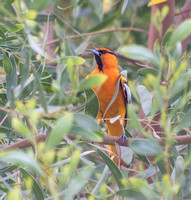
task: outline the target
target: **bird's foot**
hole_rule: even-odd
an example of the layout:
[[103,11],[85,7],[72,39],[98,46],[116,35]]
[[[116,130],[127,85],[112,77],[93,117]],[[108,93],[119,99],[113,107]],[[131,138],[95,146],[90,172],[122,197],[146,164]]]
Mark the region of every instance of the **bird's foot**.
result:
[[123,145],[125,140],[127,142],[128,139],[126,135],[124,134],[126,133],[122,133],[118,140],[117,139],[117,144],[122,138],[122,143]]
[[122,130],[122,134],[121,135],[117,141],[118,143],[122,138],[122,144],[124,144],[124,140],[127,142],[128,139],[125,134],[124,126],[123,126],[122,122],[120,122]]

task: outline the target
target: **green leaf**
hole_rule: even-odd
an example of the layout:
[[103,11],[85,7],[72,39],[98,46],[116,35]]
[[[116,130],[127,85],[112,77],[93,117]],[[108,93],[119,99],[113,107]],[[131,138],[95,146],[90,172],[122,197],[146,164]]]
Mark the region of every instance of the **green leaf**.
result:
[[182,156],[178,156],[175,163],[175,166],[173,170],[171,175],[172,181],[176,182],[180,184],[183,182],[184,174],[184,158]]
[[0,3],[4,5],[5,6],[10,4],[14,2],[14,0],[1,0]]
[[189,110],[184,116],[180,122],[179,123],[176,129],[178,130],[176,131],[179,131],[185,128],[189,128],[191,125],[191,110]]
[[51,14],[53,15],[49,14],[51,15],[43,14],[38,14],[35,19],[35,21],[43,23],[41,22],[47,22],[48,17],[49,17],[49,21],[52,21],[56,18],[55,15]]
[[33,38],[29,33],[28,36],[28,41],[30,45],[30,46],[34,51],[42,56],[44,56],[46,59],[46,53],[44,51],[39,45]]
[[68,113],[66,114],[57,121],[55,125],[54,125],[50,134],[48,135],[46,147],[47,150],[50,150],[57,146],[61,141],[66,134],[69,133],[70,130],[72,126],[73,120],[73,115],[72,113]]
[[158,163],[157,161],[157,165],[160,170],[160,171],[163,175],[167,173],[164,161],[162,160],[161,159]]
[[100,190],[101,185],[105,182],[106,182],[107,176],[108,178],[109,170],[108,166],[105,166],[105,167],[102,174],[97,183],[93,190],[92,190],[91,194],[96,196],[96,194],[97,196]]
[[40,186],[33,176],[24,169],[22,168],[20,168],[20,170],[24,178],[24,183],[25,181],[27,185],[27,182],[28,178],[32,179],[32,194],[34,194],[36,198],[36,199],[41,200],[45,199],[44,198],[44,195],[42,190]]
[[6,75],[6,80],[7,94],[7,98],[11,105],[11,109],[15,109],[12,107],[14,104],[14,99],[15,101],[14,95],[15,91],[14,89],[16,88],[17,84],[17,79],[16,64],[15,59],[13,55],[12,56],[11,54],[10,59],[12,65],[12,69],[13,69],[11,74],[10,75]]
[[123,0],[122,10],[121,11],[121,15],[123,15],[126,9],[128,4],[128,0]]
[[79,87],[79,91],[85,90],[96,86],[100,86],[102,84],[107,80],[107,76],[103,74],[99,74],[91,76],[86,79],[84,79],[81,83]]
[[31,10],[34,10],[39,11],[44,9],[48,7],[50,4],[52,0],[35,0],[31,2],[29,6],[30,11]]
[[161,14],[162,21],[165,19],[169,12],[169,7],[166,5],[165,5],[162,7]]
[[[120,146],[120,151],[122,160],[128,165],[130,165],[132,161],[133,157],[133,153],[131,149],[128,147],[124,146]],[[116,146],[116,148],[118,152],[118,148]],[[119,155],[119,152],[118,153]]]
[[1,177],[2,175],[6,175],[7,172],[10,172],[8,173],[12,172],[12,171],[17,169],[19,167],[15,165],[8,166],[8,168],[6,164],[4,165],[7,167],[2,167],[2,164],[1,167],[3,168],[0,168]]
[[14,129],[25,137],[29,139],[31,143],[32,141],[33,143],[33,137],[32,133],[28,128],[21,120],[16,117],[13,117],[12,122],[12,126]]
[[107,27],[109,25],[114,22],[114,20],[118,18],[120,15],[120,13],[113,13],[115,14],[108,17],[103,20],[98,24],[94,27],[89,30],[88,32],[97,31]]
[[85,109],[85,114],[92,116],[94,118],[96,118],[99,110],[99,101],[97,96],[95,92],[91,89],[86,89],[88,90],[85,90],[87,101]]
[[5,71],[7,75],[11,75],[12,71],[13,71],[12,64],[9,58],[3,50],[3,66]]
[[39,100],[43,108],[46,113],[48,112],[47,103],[43,88],[43,87],[40,80],[39,75],[34,71],[36,70],[33,70],[36,82],[37,88],[38,86],[39,94]]
[[150,114],[152,106],[152,96],[145,86],[141,85],[139,85],[138,88],[138,92],[141,103],[142,108],[146,116],[148,116]]
[[24,54],[25,52],[25,59],[24,66],[22,72],[23,70],[23,75],[21,81],[21,82],[22,88],[24,84],[28,78],[29,74],[30,60],[31,55],[30,54],[30,50],[27,48],[26,47]]
[[142,46],[136,45],[132,45],[128,46],[123,46],[120,50],[124,55],[130,58],[139,60],[148,62],[152,64],[152,65],[158,69],[159,67],[160,69],[160,60],[148,49]]
[[167,30],[162,40],[162,46],[166,46],[166,43],[167,45],[171,37],[174,30],[174,25],[171,25]]
[[144,163],[148,165],[150,164],[150,163],[146,156],[140,155],[136,155],[138,159],[142,161]]
[[14,28],[10,31],[17,32],[18,32],[24,28],[24,24],[15,24],[15,28]]
[[0,28],[0,38],[1,36],[4,40],[6,37],[6,36],[3,29]]
[[151,68],[144,68],[140,69],[136,72],[141,76],[147,76],[149,74],[153,74],[151,75],[157,76],[159,72],[158,70]]
[[163,154],[163,153],[162,149],[158,143],[159,142],[153,141],[155,140],[151,141],[147,139],[135,139],[137,140],[133,140],[130,144],[130,146],[135,153],[141,155],[149,155],[158,156],[162,154]]
[[119,190],[116,194],[122,197],[126,197],[130,198],[143,200],[147,200],[142,193],[137,191],[138,190],[126,189],[122,189],[124,190]]
[[152,189],[154,188],[150,188],[152,187],[142,178],[143,179],[132,177],[128,178],[130,179],[129,182],[133,185],[137,192],[141,192],[142,195],[144,195],[144,197],[148,200],[158,199],[155,197],[157,197],[155,192],[156,191]]
[[128,115],[130,119],[131,120],[127,123],[129,124],[133,127],[136,127],[136,129],[143,133],[144,133],[144,130],[138,118],[138,117],[132,107],[133,106],[128,106]]
[[101,142],[102,140],[102,136],[101,138],[99,132],[87,130],[87,129],[80,126],[73,125],[69,133],[70,134],[76,137],[79,137],[85,140],[87,140],[93,142]]
[[26,167],[32,172],[41,174],[43,173],[38,163],[32,158],[28,155],[22,152],[18,151],[13,151],[9,152],[4,152],[0,153],[0,160],[5,162],[9,162],[19,166]]
[[75,113],[74,116],[74,121],[80,126],[88,130],[92,130],[91,131],[95,130],[99,130],[99,126],[98,125],[94,119],[84,114],[79,113]]
[[113,175],[120,190],[121,189],[123,188],[122,182],[121,184],[121,179],[122,181],[123,177],[120,171],[114,162],[104,153],[98,149],[97,150],[98,153],[106,163]]
[[34,20],[34,18],[36,22],[36,17],[38,13],[36,10],[28,10],[28,12],[25,12],[24,16],[22,17],[26,20]]
[[66,191],[67,191],[63,199],[72,200],[76,194],[78,194],[84,186],[84,185],[88,183],[88,180],[91,176],[93,172],[93,167],[90,165],[85,167],[79,172],[80,173],[74,176],[74,177],[70,182],[68,187]]
[[176,43],[181,41],[188,37],[191,33],[191,28],[190,30],[191,24],[191,19],[189,19],[184,21],[174,30],[174,31],[170,39],[168,48],[170,49],[168,50],[172,50],[175,47]]
[[98,20],[102,20],[103,16],[103,4],[102,0],[90,0],[91,5],[92,3],[93,9],[93,10],[98,18],[100,19]]
[[82,65],[85,61],[86,60],[78,56],[67,56],[62,58],[61,57],[60,62],[63,63],[70,65]]

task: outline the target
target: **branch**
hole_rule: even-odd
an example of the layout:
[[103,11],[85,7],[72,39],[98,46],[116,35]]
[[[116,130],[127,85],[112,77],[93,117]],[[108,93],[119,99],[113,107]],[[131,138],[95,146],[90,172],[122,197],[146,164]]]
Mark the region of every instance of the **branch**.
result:
[[186,9],[178,13],[175,13],[175,16],[177,16],[181,15],[185,13],[191,12],[191,9]]
[[127,61],[131,63],[139,68],[145,68],[144,65],[144,63],[138,60],[129,58],[125,56],[120,53],[115,52],[117,58]]
[[[117,58],[119,58],[119,59],[127,61],[131,63],[139,68],[145,68],[144,65],[144,63],[138,60],[129,58],[121,54],[122,53],[115,52]],[[85,59],[88,58],[92,58],[92,54],[88,53],[84,53],[83,55],[82,53],[82,57]]]
[[[147,34],[149,33],[145,30],[138,28],[128,27],[130,28],[126,27],[122,27],[118,28],[113,28],[101,30],[92,32],[83,33],[78,35],[74,35],[66,36],[66,39],[73,39],[81,37],[84,37],[96,35],[104,33],[112,32],[121,31],[133,31],[140,32],[146,34]],[[51,41],[49,41],[45,44],[48,45],[49,45],[53,43],[57,42],[61,40],[61,38],[58,38]]]
[[[0,151],[7,151],[17,149],[24,149],[33,145],[31,143],[28,139],[22,139],[22,140],[15,143],[7,146],[1,149]],[[191,144],[191,135],[185,135],[181,136],[175,136],[173,139],[175,143],[174,145],[178,145]],[[115,136],[104,136],[102,142],[95,142],[99,144],[111,145],[115,145],[115,144],[119,139],[119,137]],[[36,143],[44,142],[46,139],[46,134],[41,134],[36,136],[35,135],[35,139]],[[122,142],[123,141],[118,141],[119,145],[124,146],[129,146],[129,144],[133,141],[139,139],[137,138],[128,138],[128,141],[125,141],[123,145]],[[161,139],[156,139],[162,146],[165,142],[165,139],[163,138]],[[77,138],[71,135],[68,135],[68,137],[72,140],[77,139]],[[90,140],[89,142],[91,142]]]

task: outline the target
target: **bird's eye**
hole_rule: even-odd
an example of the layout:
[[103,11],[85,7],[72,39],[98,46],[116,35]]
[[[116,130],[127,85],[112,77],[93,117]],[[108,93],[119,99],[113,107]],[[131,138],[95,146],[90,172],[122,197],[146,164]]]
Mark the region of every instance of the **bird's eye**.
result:
[[106,54],[107,52],[108,51],[104,50],[103,49],[102,54]]

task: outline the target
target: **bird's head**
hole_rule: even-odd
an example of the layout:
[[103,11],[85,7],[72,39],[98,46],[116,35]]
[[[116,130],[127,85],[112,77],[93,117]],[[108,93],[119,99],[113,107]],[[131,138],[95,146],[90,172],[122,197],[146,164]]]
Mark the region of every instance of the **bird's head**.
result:
[[101,48],[93,49],[89,49],[89,51],[93,53],[95,55],[96,63],[97,68],[98,66],[99,71],[102,71],[107,68],[118,68],[118,64],[117,59],[115,54],[112,50],[108,48],[103,47]]

